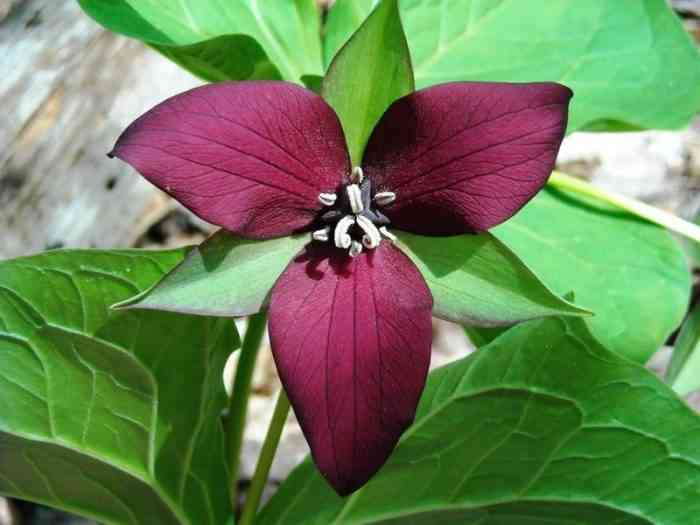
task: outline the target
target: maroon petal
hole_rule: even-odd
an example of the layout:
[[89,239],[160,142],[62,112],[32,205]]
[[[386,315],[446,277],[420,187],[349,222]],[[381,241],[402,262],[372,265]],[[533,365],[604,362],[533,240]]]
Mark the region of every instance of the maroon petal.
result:
[[460,82],[440,85],[415,92],[396,101],[383,116],[370,138],[364,157],[363,166],[378,190],[396,192],[396,199],[384,212],[398,228],[425,235],[448,235],[486,230],[510,218],[542,188],[551,172],[566,129],[568,106],[572,93],[567,87],[553,83],[516,84]]
[[317,466],[339,494],[345,495],[362,486],[385,462],[402,433],[413,420],[417,404],[425,383],[430,359],[432,297],[419,271],[405,255],[385,241],[377,248],[352,259],[345,252],[326,246],[310,246],[288,266],[273,289],[270,306],[270,334],[274,356],[281,378],[312,451]]
[[307,228],[323,205],[318,202],[319,192],[333,192],[349,169],[349,159],[341,126],[335,112],[316,94],[293,84],[283,82],[262,81],[212,84],[194,89],[166,100],[133,122],[121,136],[111,154],[129,163],[151,182],[171,195],[202,218],[239,235],[251,238],[267,238],[285,235]]

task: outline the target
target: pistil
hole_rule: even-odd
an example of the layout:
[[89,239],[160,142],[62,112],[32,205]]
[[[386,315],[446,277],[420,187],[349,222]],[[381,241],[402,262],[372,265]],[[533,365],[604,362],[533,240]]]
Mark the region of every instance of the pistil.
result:
[[312,240],[322,242],[329,242],[332,234],[332,241],[337,248],[348,250],[348,254],[353,258],[362,253],[363,249],[375,249],[384,238],[394,243],[396,237],[387,230],[388,219],[376,208],[388,205],[396,200],[396,193],[389,191],[382,191],[372,196],[372,189],[370,180],[366,179],[361,167],[354,167],[349,177],[350,181],[339,195],[335,193],[320,193],[318,199],[324,206],[330,208],[320,215],[320,220],[328,225],[311,233]]

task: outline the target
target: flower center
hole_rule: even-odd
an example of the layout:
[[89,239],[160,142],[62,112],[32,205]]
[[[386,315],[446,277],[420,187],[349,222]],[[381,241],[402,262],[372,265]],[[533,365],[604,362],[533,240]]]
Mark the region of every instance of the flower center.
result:
[[396,237],[388,231],[386,227],[390,222],[387,217],[378,209],[393,202],[397,196],[392,192],[381,192],[373,194],[371,181],[365,177],[360,167],[354,167],[349,182],[338,195],[334,193],[320,193],[318,199],[323,205],[330,208],[321,215],[321,222],[326,225],[322,228],[314,231],[311,235],[313,240],[323,242],[333,242],[337,248],[347,250],[351,257],[357,256],[365,249],[375,249],[384,238],[395,241]]

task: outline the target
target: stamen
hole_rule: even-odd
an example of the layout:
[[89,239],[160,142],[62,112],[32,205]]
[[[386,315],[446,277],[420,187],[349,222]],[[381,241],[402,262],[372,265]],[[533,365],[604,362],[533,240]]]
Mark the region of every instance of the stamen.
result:
[[362,239],[362,244],[369,249],[374,249],[381,243],[381,234],[372,221],[361,215],[356,218],[358,226],[363,230],[365,234]]
[[352,211],[355,214],[359,214],[364,210],[364,206],[362,201],[361,188],[356,184],[351,184],[346,187],[347,194]]
[[337,195],[334,193],[320,193],[318,197],[318,200],[325,206],[330,206],[334,205],[337,199]]
[[379,228],[379,232],[386,238],[392,242],[394,242],[398,239],[395,235],[388,231],[388,229],[384,226],[383,226]]
[[375,195],[374,199],[377,205],[384,206],[394,202],[396,198],[396,193],[388,191],[383,191],[385,192],[380,192]]
[[349,250],[349,254],[351,257],[355,257],[359,255],[361,253],[363,248],[361,243],[358,242],[353,240],[351,246]]
[[336,247],[344,249],[351,248],[352,240],[348,232],[350,228],[355,222],[355,217],[350,215],[346,215],[336,225],[334,233],[334,242]]
[[329,240],[329,234],[331,229],[329,225],[326,227],[312,232],[311,236],[313,240],[325,242]]
[[364,178],[363,169],[359,166],[355,166],[357,167],[354,167],[351,173],[350,179],[352,183],[359,184],[363,182]]

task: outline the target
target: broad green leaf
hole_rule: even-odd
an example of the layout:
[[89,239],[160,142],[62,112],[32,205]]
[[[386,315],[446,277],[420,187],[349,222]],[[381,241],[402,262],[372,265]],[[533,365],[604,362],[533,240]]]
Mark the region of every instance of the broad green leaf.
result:
[[360,167],[365,146],[376,123],[392,102],[414,90],[414,84],[410,55],[398,11],[397,0],[384,0],[374,11],[339,52],[330,65],[321,87],[322,96],[334,109],[340,118],[353,165]]
[[700,390],[700,307],[696,305],[685,322],[675,344],[671,361],[666,376],[667,381],[679,395],[686,395],[696,390]]
[[244,35],[229,35],[218,37],[198,43],[184,46],[153,45],[160,53],[202,79],[211,82],[217,82],[231,80],[262,80],[269,79],[278,80],[282,79],[280,72],[268,58],[261,46],[253,39]]
[[469,340],[477,349],[487,345],[510,328],[505,326],[495,327],[484,327],[464,326],[464,330]]
[[379,0],[336,0],[329,12],[324,27],[323,50],[324,64],[328,66],[337,52],[367,17],[372,10],[378,5]]
[[554,189],[546,189],[513,218],[491,232],[511,249],[557,294],[575,293],[577,303],[592,311],[594,316],[586,319],[593,334],[609,349],[639,362],[645,362],[680,324],[686,311],[691,285],[691,278],[685,257],[680,246],[665,230],[626,213],[592,200]]
[[262,512],[260,525],[296,524],[300,525],[437,524],[483,525],[540,524],[586,524],[685,525],[696,522],[700,506],[700,419],[681,399],[646,369],[606,350],[590,334],[581,320],[547,319],[519,325],[473,355],[431,373],[414,425],[406,432],[387,464],[364,488],[344,500],[335,495],[308,460],[295,470]]
[[[274,75],[277,69],[285,80],[299,81],[303,74],[322,74],[322,65],[319,20],[318,12],[313,0],[230,0],[225,1],[215,0],[78,0],[84,11],[106,28],[153,45],[167,56],[195,73],[208,79],[213,76],[238,80],[263,77],[232,77],[227,75],[238,72],[267,71]],[[192,61],[192,49],[180,49],[172,46],[187,46],[206,43],[206,53],[198,52],[199,61]],[[257,50],[251,54],[255,41],[275,67],[264,65],[268,61]],[[230,37],[224,40],[212,40],[222,36]],[[230,39],[235,35],[240,37],[235,40]],[[207,60],[206,67],[201,61]],[[240,62],[236,68],[234,61]]]
[[272,287],[279,276],[289,263],[308,241],[308,236],[304,235],[259,241],[243,239],[225,231],[221,230],[190,252],[185,260],[148,291],[114,306],[129,308],[151,309],[225,317],[250,315],[258,312],[265,303]]
[[[413,62],[416,85],[420,88],[449,81],[558,81],[574,90],[568,132],[582,129],[609,130],[637,128],[675,128],[685,125],[700,109],[700,54],[665,0],[491,0],[401,0],[400,7]],[[328,15],[324,51],[326,59],[333,54],[371,10],[372,1],[338,0]]]
[[[465,333],[470,341],[476,348],[480,348],[490,343],[510,328],[507,326],[498,326],[488,327],[463,325]],[[565,300],[571,303],[575,303],[575,295],[572,291],[563,296]]]
[[61,251],[0,262],[0,494],[35,501],[91,517],[103,523],[132,524],[221,525],[229,516],[228,482],[220,417],[224,402],[222,374],[225,357],[240,344],[233,323],[229,320],[179,315],[165,312],[115,312],[108,306],[148,287],[182,259],[182,250],[163,252],[117,251]]
[[573,305],[552,293],[532,271],[504,244],[489,233],[448,237],[426,237],[397,231],[400,246],[411,258],[421,271],[431,291],[434,301],[433,311],[436,316],[462,324],[482,326],[510,325],[527,320],[549,316],[568,315],[588,315],[587,311]]

